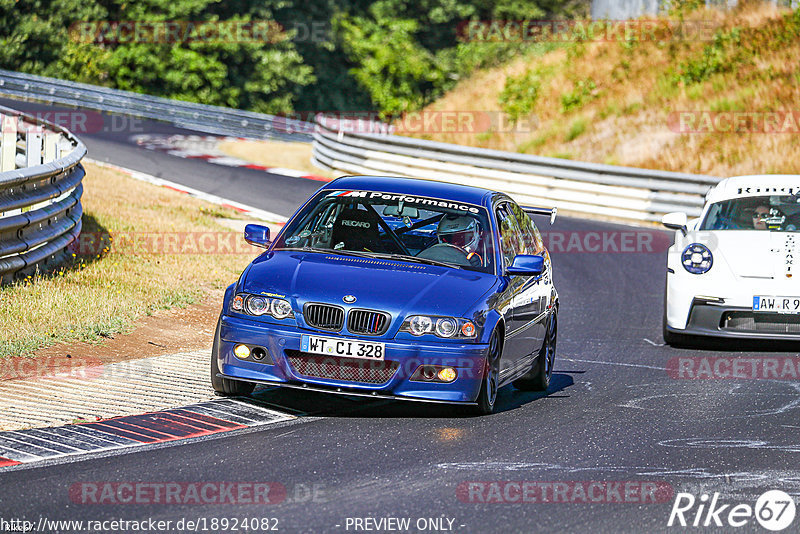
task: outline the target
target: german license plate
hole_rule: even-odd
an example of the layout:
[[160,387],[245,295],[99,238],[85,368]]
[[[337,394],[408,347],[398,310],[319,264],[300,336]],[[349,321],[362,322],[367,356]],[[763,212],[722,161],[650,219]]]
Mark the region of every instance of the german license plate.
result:
[[307,335],[302,335],[301,340],[301,351],[307,353],[341,357],[357,358],[371,360],[384,360],[385,349],[385,345],[382,343],[354,340]]
[[779,313],[786,314],[800,314],[800,297],[774,296],[754,296],[753,308],[753,312]]

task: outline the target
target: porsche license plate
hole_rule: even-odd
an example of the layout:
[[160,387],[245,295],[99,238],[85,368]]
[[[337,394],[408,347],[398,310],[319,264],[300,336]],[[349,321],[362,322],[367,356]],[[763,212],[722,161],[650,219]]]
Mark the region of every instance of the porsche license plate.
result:
[[309,335],[302,335],[301,340],[301,351],[307,353],[341,357],[356,358],[371,360],[384,360],[385,346],[383,343],[372,342],[334,338]]
[[754,296],[753,309],[754,312],[776,313],[789,314],[800,314],[800,297],[774,296]]

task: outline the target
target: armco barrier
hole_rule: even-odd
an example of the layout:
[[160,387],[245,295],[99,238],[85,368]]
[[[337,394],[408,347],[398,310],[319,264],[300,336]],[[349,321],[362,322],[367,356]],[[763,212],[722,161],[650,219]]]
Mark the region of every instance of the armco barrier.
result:
[[523,204],[552,206],[575,213],[639,221],[660,221],[663,214],[674,211],[684,211],[691,217],[701,214],[706,192],[721,179],[715,177],[588,163],[520,154],[376,133],[380,128],[359,126],[358,131],[348,130],[346,122],[318,114],[314,131],[313,156],[315,163],[325,168],[360,174],[401,175],[477,186],[506,192]]
[[470,147],[373,132],[391,132],[385,125],[366,126],[361,123],[356,131],[346,129],[348,122],[318,114],[314,124],[285,118],[220,107],[190,103],[9,71],[0,70],[0,94],[76,106],[101,111],[165,121],[183,127],[214,134],[256,138],[277,138],[295,141],[313,141],[313,161],[322,167],[351,173],[411,176],[441,181],[474,185],[507,192],[523,204],[554,206],[573,213],[643,222],[657,222],[666,212],[683,211],[691,217],[700,215],[707,190],[719,181],[717,177],[597,164]]
[[259,139],[274,138],[291,141],[310,142],[313,127],[310,123],[290,118],[168,99],[132,92],[0,69],[0,95],[78,107],[93,110],[167,122],[179,127],[219,135],[255,138]]
[[86,148],[82,142],[65,129],[4,107],[0,106],[0,121],[2,128],[0,135],[0,284],[41,268],[47,263],[58,259],[59,255],[80,233],[82,209],[80,203],[84,171],[80,161],[86,154]]

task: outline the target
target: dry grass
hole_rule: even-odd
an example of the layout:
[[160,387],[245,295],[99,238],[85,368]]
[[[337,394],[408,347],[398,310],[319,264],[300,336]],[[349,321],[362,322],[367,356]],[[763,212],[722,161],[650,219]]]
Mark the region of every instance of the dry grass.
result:
[[[59,342],[79,340],[92,341],[129,329],[137,317],[152,314],[155,310],[187,305],[203,299],[209,292],[223,288],[233,282],[258,249],[240,246],[237,253],[211,254],[171,253],[149,253],[121,247],[119,240],[110,244],[110,250],[99,249],[99,254],[75,256],[73,263],[52,274],[34,277],[0,289],[0,357],[30,354],[33,350]],[[84,209],[84,232],[107,232],[112,236],[128,232],[135,234],[149,232],[232,232],[217,222],[220,217],[237,218],[236,212],[206,203],[179,193],[134,180],[114,171],[87,164],[82,204]]]
[[333,179],[341,174],[322,169],[311,163],[312,152],[310,143],[271,141],[227,141],[220,143],[218,148],[226,154],[246,161],[270,167],[279,167],[296,170],[304,171],[311,175],[315,175]]
[[[519,59],[503,67],[477,73],[427,109],[488,111],[493,115],[501,113],[498,98],[507,78],[534,69],[542,73],[543,81],[533,116],[514,131],[492,131],[481,133],[438,133],[419,136],[426,139],[580,160],[724,176],[754,173],[800,173],[800,133],[682,133],[670,127],[670,115],[682,111],[728,111],[759,112],[800,110],[800,42],[800,17],[760,2],[745,2],[741,8],[730,12],[701,10],[686,14],[688,20],[713,20],[724,34],[739,30],[740,43],[724,49],[722,67],[697,81],[679,79],[684,65],[699,62],[711,41],[658,41],[577,43],[548,54]],[[593,82],[595,87],[578,106],[565,110],[562,99],[581,82]]]

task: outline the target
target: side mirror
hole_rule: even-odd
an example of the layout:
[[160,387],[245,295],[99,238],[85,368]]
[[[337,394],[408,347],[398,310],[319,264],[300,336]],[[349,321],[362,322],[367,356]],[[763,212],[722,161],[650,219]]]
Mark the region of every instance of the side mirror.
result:
[[539,255],[517,255],[514,259],[511,266],[506,269],[506,273],[511,275],[528,276],[536,276],[541,274],[544,270],[544,257]]
[[246,224],[244,231],[244,238],[246,242],[252,245],[264,248],[268,248],[270,244],[269,237],[270,239],[270,231],[268,227],[255,224]]
[[663,216],[662,223],[665,227],[674,230],[680,230],[685,237],[687,234],[687,227],[688,219],[686,214],[682,212],[672,212]]

